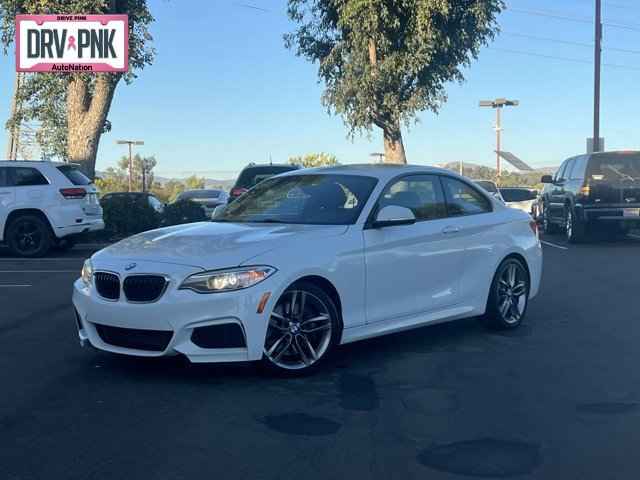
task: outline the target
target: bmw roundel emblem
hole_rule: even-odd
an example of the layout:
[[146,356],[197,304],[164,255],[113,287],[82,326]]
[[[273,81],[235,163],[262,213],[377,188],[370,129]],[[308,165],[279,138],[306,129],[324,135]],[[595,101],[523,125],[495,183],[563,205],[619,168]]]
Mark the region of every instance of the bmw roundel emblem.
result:
[[129,263],[125,268],[126,271],[129,271],[135,268],[138,265],[135,263]]

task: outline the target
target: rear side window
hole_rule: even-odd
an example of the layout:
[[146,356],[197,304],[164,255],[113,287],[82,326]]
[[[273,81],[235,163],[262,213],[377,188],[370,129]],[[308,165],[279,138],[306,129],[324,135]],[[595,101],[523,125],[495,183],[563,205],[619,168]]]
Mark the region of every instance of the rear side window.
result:
[[562,179],[565,180],[569,179],[571,176],[573,168],[575,164],[575,159],[570,159],[567,164],[565,171],[563,173]]
[[236,183],[235,187],[249,189],[264,180],[276,175],[297,169],[298,167],[282,165],[280,166],[272,166],[250,167],[242,171]]
[[412,175],[396,181],[389,186],[385,191],[379,202],[379,209],[391,205],[404,207],[410,209],[414,214],[417,220],[432,220],[446,217],[446,208],[443,191],[437,175]]
[[37,169],[33,168],[21,167],[13,168],[12,167],[13,185],[17,187],[22,186],[31,186],[48,185],[49,183],[46,179]]
[[442,180],[448,212],[448,216],[462,216],[479,214],[493,211],[489,200],[477,190],[466,183],[450,177],[444,176]]
[[6,168],[0,168],[0,187],[7,187],[9,186],[8,169]]
[[72,184],[76,185],[83,186],[91,184],[91,180],[82,173],[77,167],[70,165],[58,166],[57,168]]
[[575,180],[584,179],[588,156],[581,156],[576,159],[571,173],[568,179]]

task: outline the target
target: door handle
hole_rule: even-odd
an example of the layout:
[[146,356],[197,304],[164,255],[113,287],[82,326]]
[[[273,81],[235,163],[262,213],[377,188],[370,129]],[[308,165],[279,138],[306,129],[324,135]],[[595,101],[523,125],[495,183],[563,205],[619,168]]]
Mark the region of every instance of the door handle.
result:
[[458,233],[460,232],[460,228],[455,226],[446,226],[442,231],[442,233],[446,235],[449,234],[453,234]]

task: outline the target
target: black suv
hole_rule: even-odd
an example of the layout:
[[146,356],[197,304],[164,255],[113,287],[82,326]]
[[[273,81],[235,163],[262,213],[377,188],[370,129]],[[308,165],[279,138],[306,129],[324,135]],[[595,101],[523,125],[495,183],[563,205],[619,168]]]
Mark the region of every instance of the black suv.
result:
[[233,201],[241,195],[262,181],[273,176],[290,171],[296,170],[302,168],[298,165],[284,164],[269,164],[259,165],[251,163],[242,170],[235,184],[231,190],[229,196],[229,203]]
[[608,152],[588,154],[570,158],[564,161],[553,177],[549,175],[542,176],[542,181],[545,185],[541,195],[544,230],[549,233],[563,229],[569,242],[578,242],[585,239],[591,227],[597,224],[605,227],[612,232],[624,234],[635,225],[640,226],[640,152]]

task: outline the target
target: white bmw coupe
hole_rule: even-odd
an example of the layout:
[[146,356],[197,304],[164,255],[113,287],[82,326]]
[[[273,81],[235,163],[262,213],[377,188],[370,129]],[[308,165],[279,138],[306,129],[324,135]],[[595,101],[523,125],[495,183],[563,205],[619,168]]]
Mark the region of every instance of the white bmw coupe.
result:
[[536,223],[525,213],[508,208],[470,181],[446,170],[419,166],[356,165],[294,171],[263,181],[227,207],[213,221],[164,228],[135,235],[95,253],[84,265],[81,277],[74,284],[73,300],[81,344],[116,353],[149,357],[183,354],[192,362],[227,362],[260,360],[276,370],[301,371],[317,366],[337,345],[435,323],[482,315],[494,328],[516,328],[523,321],[529,301],[538,293],[542,267],[542,254]]

